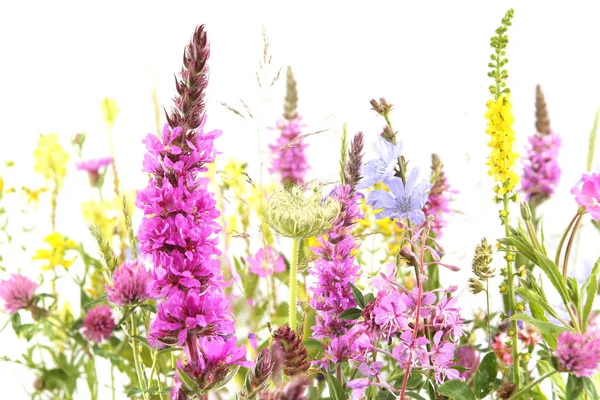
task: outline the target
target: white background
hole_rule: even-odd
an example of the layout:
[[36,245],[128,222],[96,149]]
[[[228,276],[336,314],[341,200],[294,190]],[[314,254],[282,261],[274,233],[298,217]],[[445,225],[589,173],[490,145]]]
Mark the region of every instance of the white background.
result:
[[[369,98],[384,96],[395,105],[393,123],[404,143],[404,153],[411,163],[427,169],[432,151],[441,154],[452,187],[460,191],[452,206],[457,212],[443,239],[450,260],[461,264],[462,272],[444,275],[445,282],[464,285],[470,273],[470,256],[480,237],[497,238],[501,233],[485,163],[488,152],[484,115],[488,92],[489,41],[507,8],[515,6],[515,19],[509,31],[508,66],[519,149],[534,131],[534,85],[543,84],[553,128],[565,141],[559,159],[564,172],[557,195],[543,208],[549,241],[554,241],[577,208],[569,191],[585,169],[587,139],[600,99],[598,44],[600,38],[599,7],[593,2],[471,2],[373,2],[359,8],[347,2],[297,3],[163,2],[100,2],[93,3],[5,2],[0,3],[0,111],[3,141],[0,147],[0,160],[16,160],[18,183],[38,188],[43,182],[32,174],[33,150],[39,133],[57,132],[66,148],[72,135],[83,130],[89,135],[86,157],[102,157],[109,152],[100,111],[101,98],[115,97],[121,110],[114,132],[117,160],[123,187],[133,189],[144,187],[145,177],[141,170],[144,135],[155,130],[151,91],[155,83],[162,106],[169,108],[174,91],[173,74],[180,70],[182,52],[196,25],[206,23],[211,45],[211,72],[208,93],[208,126],[225,132],[216,144],[221,153],[219,166],[231,157],[251,163],[250,174],[258,175],[258,152],[255,123],[241,120],[219,104],[225,102],[238,107],[237,97],[247,102],[261,119],[263,148],[274,139],[274,132],[266,130],[281,114],[285,83],[283,78],[262,99],[255,77],[263,46],[261,31],[263,22],[269,37],[274,67],[292,65],[298,82],[300,112],[312,131],[327,129],[325,133],[309,138],[310,179],[333,180],[337,175],[337,156],[342,123],[348,123],[349,132],[364,131],[369,144],[382,129],[382,121],[370,109]],[[79,203],[88,197],[86,177],[72,166],[59,202],[59,231],[79,239],[88,233],[80,216]],[[27,398],[22,388],[30,388],[32,376],[0,363],[0,381],[4,393],[15,399]],[[4,253],[9,270],[21,270],[34,278],[40,271],[15,248]],[[597,256],[598,235],[588,227],[577,251],[579,263]],[[37,233],[17,238],[34,250],[49,230],[46,220],[47,205],[40,205]],[[17,356],[24,346],[7,331],[0,334],[0,354]],[[468,310],[473,299],[465,292],[460,301]]]

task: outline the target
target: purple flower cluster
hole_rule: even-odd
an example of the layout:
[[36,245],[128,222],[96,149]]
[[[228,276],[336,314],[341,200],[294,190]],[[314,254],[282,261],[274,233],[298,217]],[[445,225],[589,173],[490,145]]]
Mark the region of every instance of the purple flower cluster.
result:
[[557,186],[561,173],[557,158],[561,142],[560,137],[554,133],[543,135],[539,133],[528,138],[529,146],[525,163],[522,180],[522,189],[525,193],[528,201],[533,200],[539,202],[551,196],[554,192]]
[[265,246],[267,247],[259,249],[254,257],[248,257],[247,260],[249,264],[249,271],[261,277],[266,277],[275,273],[280,273],[285,271],[286,267],[284,257],[276,252],[274,248],[270,246]]
[[138,259],[134,261],[127,261],[122,264],[120,268],[116,268],[112,275],[113,285],[106,285],[106,289],[108,294],[108,301],[116,305],[121,307],[145,301],[149,299],[153,298],[150,288],[150,282],[152,275]]
[[219,262],[213,257],[220,254],[216,246],[220,228],[215,220],[219,214],[215,207],[215,201],[206,188],[206,180],[198,175],[206,169],[205,164],[214,161],[213,140],[220,135],[220,131],[203,132],[203,123],[192,138],[186,137],[180,127],[172,129],[165,124],[161,140],[150,133],[145,140],[149,152],[144,161],[144,170],[154,175],[155,179],[149,181],[148,187],[138,193],[137,204],[147,216],[142,222],[139,235],[142,252],[150,255],[155,266],[152,288],[157,296],[167,298],[159,304],[157,317],[148,334],[152,343],[174,344],[177,340],[181,346],[188,341],[194,341],[199,335],[210,336],[220,334],[226,335],[234,333],[233,320],[222,290],[222,279]]
[[600,338],[587,334],[581,334],[570,332],[561,332],[557,338],[557,345],[555,353],[561,367],[578,377],[590,377],[596,373],[600,366]]
[[8,280],[2,280],[0,283],[0,296],[4,301],[4,308],[8,313],[13,314],[22,309],[29,309],[33,304],[35,292],[38,286],[37,284],[21,274],[12,274]]
[[83,323],[84,327],[82,333],[87,339],[95,343],[100,343],[108,339],[111,335],[116,326],[110,307],[106,305],[100,305],[90,309],[85,317],[84,316]]
[[103,157],[105,158],[92,159],[76,163],[76,169],[82,171],[86,171],[88,175],[91,186],[95,187],[101,184],[103,175],[107,166],[109,166],[114,160],[110,157]]
[[301,136],[303,127],[300,115],[290,120],[282,118],[278,121],[277,127],[281,132],[275,143],[268,145],[273,154],[272,165],[269,170],[272,173],[279,173],[281,176],[281,182],[285,184],[296,184],[301,185],[305,183],[305,176],[309,166],[305,154],[306,144]]
[[330,195],[341,204],[341,211],[325,236],[319,237],[317,246],[312,249],[319,257],[310,272],[316,278],[316,282],[311,288],[313,295],[310,302],[312,307],[317,311],[317,323],[313,328],[313,337],[318,339],[326,337],[334,339],[347,333],[353,324],[353,321],[341,319],[340,315],[346,310],[356,306],[350,283],[355,284],[360,273],[352,252],[356,249],[356,243],[354,237],[349,233],[355,220],[361,219],[361,213],[357,205],[358,195],[349,185],[339,186]]
[[442,168],[441,161],[438,156],[434,154],[432,157],[432,169],[433,173],[437,173],[437,177],[429,193],[427,201],[422,209],[425,215],[433,215],[435,218],[433,223],[432,230],[436,235],[436,237],[441,238],[443,229],[447,224],[445,217],[450,211],[449,205],[451,195],[457,191],[451,190],[446,176]]
[[[219,215],[214,198],[207,189],[208,179],[200,177],[207,169],[206,164],[213,163],[216,153],[212,142],[221,135],[220,131],[204,132],[204,91],[207,83],[209,47],[204,26],[199,26],[184,54],[184,66],[177,84],[175,106],[167,120],[160,138],[150,133],[144,141],[148,150],[142,168],[153,176],[146,188],[138,192],[136,204],[145,214],[139,233],[140,248],[142,253],[149,255],[154,266],[151,290],[159,300],[156,318],[149,329],[148,336],[151,344],[183,345],[189,358],[190,371],[181,370],[197,383],[200,390],[205,390],[203,376],[214,376],[221,370],[210,361],[215,348],[222,347],[223,339],[234,333],[234,319],[223,291],[223,280],[219,262],[215,257],[221,254],[217,247],[220,227],[216,220]],[[245,348],[237,348],[233,337],[227,343],[227,352],[234,351],[235,357],[221,358],[228,367],[245,357]]]

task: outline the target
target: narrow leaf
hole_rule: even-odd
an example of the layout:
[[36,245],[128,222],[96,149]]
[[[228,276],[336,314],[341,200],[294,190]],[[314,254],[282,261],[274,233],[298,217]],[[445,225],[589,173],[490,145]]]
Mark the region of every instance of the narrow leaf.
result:
[[340,315],[341,320],[342,319],[349,320],[353,320],[357,319],[362,316],[362,312],[360,309],[356,308],[351,308],[346,310]]
[[593,305],[594,299],[596,296],[598,288],[598,284],[600,263],[600,258],[599,258],[592,269],[591,275],[587,279],[581,289],[582,293],[585,292],[586,294],[582,317],[583,325],[582,331],[586,332],[587,328],[589,316]]
[[365,308],[365,300],[363,295],[359,289],[354,285],[350,282],[349,284],[352,290],[353,296],[356,302],[361,308]]
[[526,314],[516,314],[508,319],[513,320],[518,320],[522,321],[527,322],[533,325],[542,333],[560,333],[567,330],[567,328],[560,326],[555,325],[549,322],[545,322],[534,318]]

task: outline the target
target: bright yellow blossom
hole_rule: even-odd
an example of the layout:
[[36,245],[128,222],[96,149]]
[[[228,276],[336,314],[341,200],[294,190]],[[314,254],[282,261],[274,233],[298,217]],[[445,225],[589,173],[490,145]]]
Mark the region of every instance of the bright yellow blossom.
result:
[[36,208],[39,203],[39,196],[43,193],[47,191],[47,188],[45,188],[31,189],[26,187],[22,187],[22,190],[24,194],[27,198],[27,203],[28,205],[33,203],[33,204]]
[[46,249],[41,249],[37,251],[35,256],[31,259],[36,260],[45,260],[48,262],[40,268],[47,270],[53,269],[58,266],[62,266],[65,268],[69,268],[73,263],[75,259],[65,259],[67,251],[75,249],[77,245],[74,241],[65,237],[59,233],[55,232],[47,236],[44,241],[50,245],[50,250]]
[[69,160],[69,155],[60,144],[57,135],[53,133],[46,135],[40,135],[37,145],[34,151],[35,163],[35,171],[49,180],[54,180],[59,187],[61,185],[67,172],[66,167]]
[[512,128],[514,118],[511,111],[512,106],[510,102],[508,94],[503,94],[496,100],[489,100],[487,104],[488,109],[485,116],[488,121],[486,133],[490,135],[491,139],[488,145],[491,149],[491,153],[489,157],[487,165],[490,167],[488,173],[499,184],[494,189],[499,196],[512,192],[515,186],[520,180],[519,176],[514,170],[516,160],[519,156],[514,150],[515,138],[515,134]]

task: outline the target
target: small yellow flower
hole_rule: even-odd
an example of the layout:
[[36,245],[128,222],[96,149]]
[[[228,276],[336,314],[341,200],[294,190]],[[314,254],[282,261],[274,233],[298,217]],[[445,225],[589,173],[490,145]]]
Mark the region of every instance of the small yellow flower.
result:
[[113,126],[115,121],[120,111],[115,100],[108,98],[104,98],[101,105],[101,109],[103,116],[104,120],[110,130]]
[[39,196],[43,193],[47,191],[47,188],[31,189],[26,187],[22,187],[22,190],[27,198],[27,203],[28,205],[33,203],[33,205],[37,207],[40,201]]
[[45,135],[40,135],[35,151],[34,149],[35,165],[34,170],[43,176],[48,180],[54,180],[60,187],[67,173],[66,167],[69,160],[68,154],[62,147],[59,142],[58,137],[55,133]]
[[50,250],[46,249],[41,249],[37,251],[35,256],[31,258],[34,260],[44,260],[48,262],[40,268],[47,270],[53,269],[58,266],[62,266],[66,269],[70,267],[74,263],[74,259],[65,259],[67,251],[75,249],[77,246],[75,242],[57,232],[53,232],[43,240],[50,245]]

